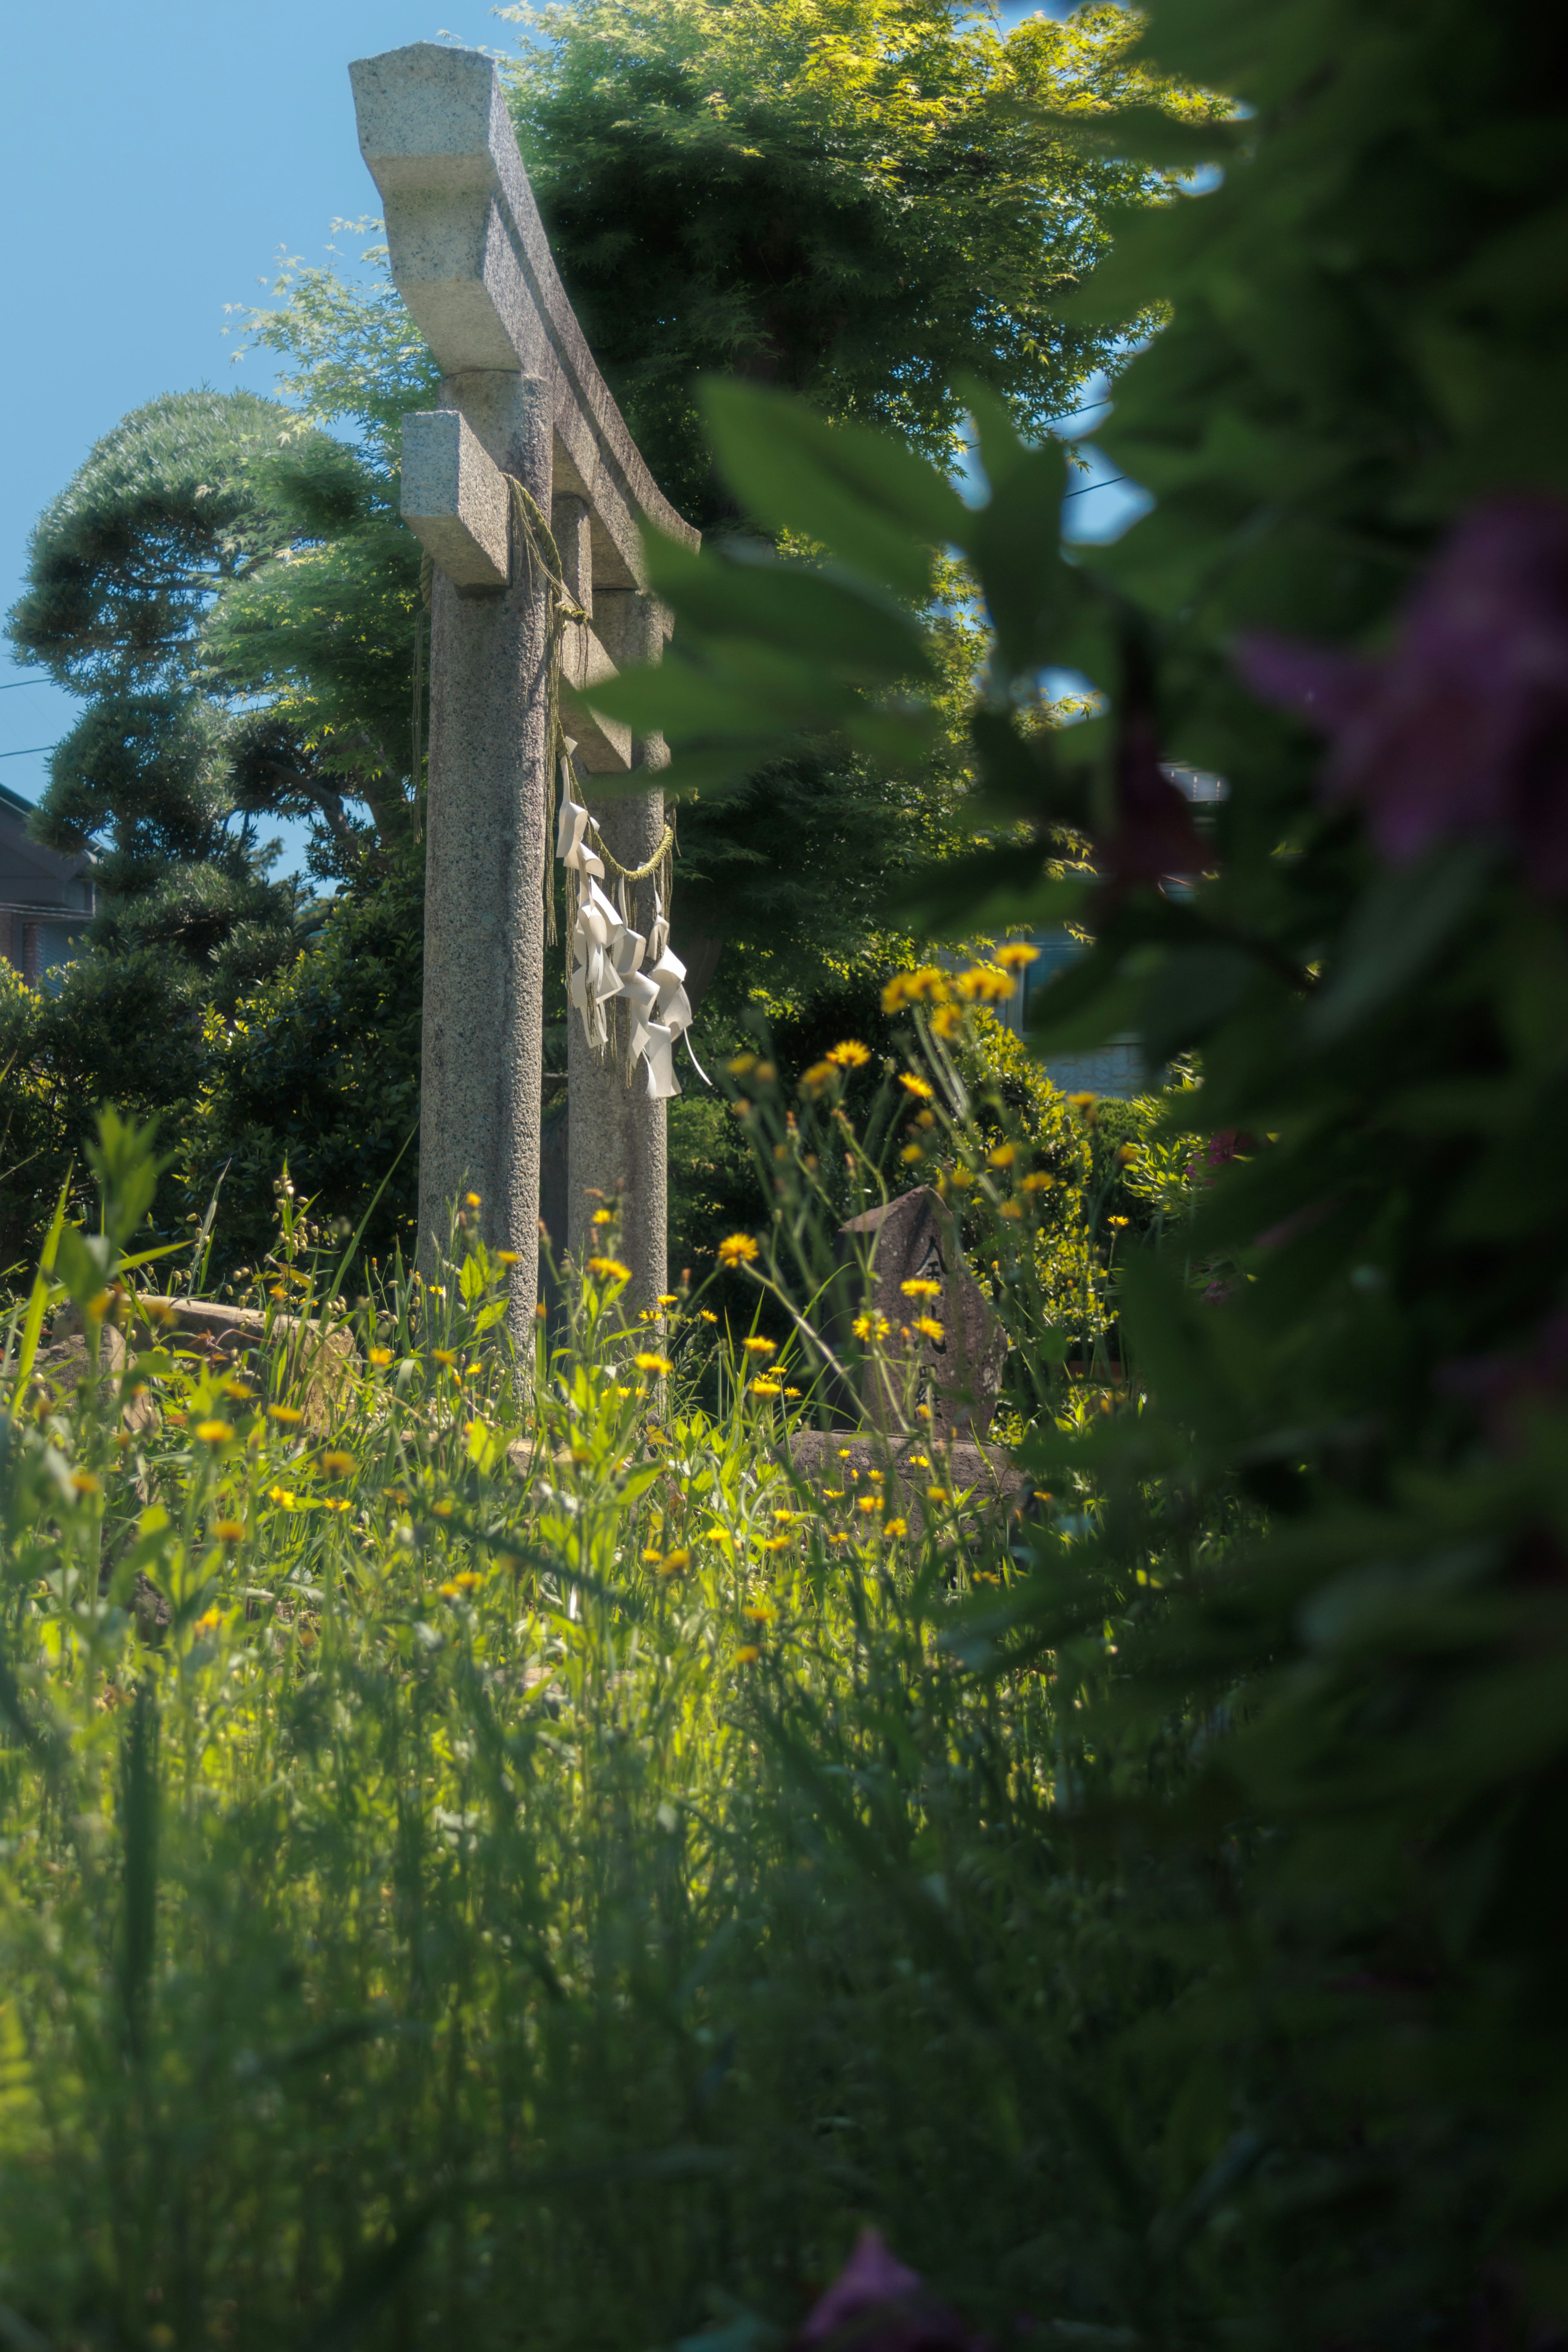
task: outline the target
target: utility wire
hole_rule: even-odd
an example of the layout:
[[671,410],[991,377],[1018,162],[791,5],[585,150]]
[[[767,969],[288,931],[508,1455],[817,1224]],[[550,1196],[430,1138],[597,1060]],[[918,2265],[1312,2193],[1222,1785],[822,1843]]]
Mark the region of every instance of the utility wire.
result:
[[1117,476],[1087,485],[1064,494],[1064,500],[1128,481],[1131,478],[1124,476]]
[[28,756],[32,753],[41,751],[51,751],[59,746],[56,745],[27,747],[0,754],[0,760],[22,756]]
[[47,674],[41,673],[35,677],[7,682],[0,686],[0,691],[15,690],[18,688],[48,681]]

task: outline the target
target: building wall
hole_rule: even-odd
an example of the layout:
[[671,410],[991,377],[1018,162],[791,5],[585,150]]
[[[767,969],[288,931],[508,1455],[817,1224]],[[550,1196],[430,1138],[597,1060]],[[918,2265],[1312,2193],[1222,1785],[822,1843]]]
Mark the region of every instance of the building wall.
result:
[[5,786],[0,786],[0,954],[32,985],[49,985],[48,975],[68,961],[94,908],[91,856],[64,856],[34,841],[26,830],[33,806]]

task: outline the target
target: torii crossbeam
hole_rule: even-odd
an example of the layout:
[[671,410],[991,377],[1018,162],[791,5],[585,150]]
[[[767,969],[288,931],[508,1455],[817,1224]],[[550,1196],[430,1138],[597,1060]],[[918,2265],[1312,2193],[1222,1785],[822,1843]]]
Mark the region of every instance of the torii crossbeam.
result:
[[[699,541],[655,485],[597,369],[563,289],[519,152],[497,68],[484,54],[419,43],[351,66],[361,148],[384,201],[393,279],[444,373],[440,408],[405,419],[402,509],[433,562],[418,1245],[427,1266],[453,1196],[478,1192],[486,1240],[516,1253],[510,1322],[519,1343],[531,1346],[537,1286],[547,796],[550,589],[516,529],[508,476],[521,483],[551,521],[568,592],[588,619],[565,630],[560,690],[580,767],[605,776],[647,769],[650,789],[593,808],[605,844],[627,868],[643,865],[663,835],[662,745],[595,716],[588,695],[621,665],[659,657],[668,617],[647,591],[639,531],[645,524],[693,549]],[[665,1110],[578,1046],[574,1022],[570,1086],[572,1233],[566,1238],[582,1250],[590,1188],[622,1197],[621,1253],[633,1267],[632,1300],[646,1305],[665,1286]]]

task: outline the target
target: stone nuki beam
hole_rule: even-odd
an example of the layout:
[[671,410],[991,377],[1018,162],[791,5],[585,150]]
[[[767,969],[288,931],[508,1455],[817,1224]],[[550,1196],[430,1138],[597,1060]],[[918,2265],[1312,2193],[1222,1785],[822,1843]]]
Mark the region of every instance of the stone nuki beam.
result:
[[[508,586],[510,558],[510,495],[505,475],[488,456],[459,409],[411,414],[404,419],[401,512],[438,570],[462,593],[499,592]],[[591,626],[572,622],[562,634],[561,702],[582,765],[592,773],[626,773],[634,763],[631,728],[594,711],[591,688],[616,677],[616,667]],[[563,505],[586,510],[583,501],[556,501],[557,515]],[[568,577],[569,591],[579,604],[583,601]]]
[[[625,660],[659,657],[669,619],[647,589],[641,532],[651,529],[690,549],[699,540],[654,484],[571,313],[522,166],[494,64],[483,55],[421,43],[351,67],[362,150],[384,200],[393,278],[444,373],[440,408],[405,421],[404,511],[434,562],[419,1222],[421,1264],[431,1267],[455,1194],[479,1192],[485,1237],[517,1253],[509,1322],[520,1345],[531,1339],[536,1286],[542,1069],[549,629],[547,584],[521,545],[505,476],[521,480],[552,523],[567,589],[587,618],[568,626],[561,645],[560,709],[584,770],[605,776],[663,767],[665,748],[595,714],[592,694]],[[632,1101],[620,1071],[574,1051],[571,1078],[573,1238],[580,1237],[588,1195],[620,1196],[637,1305],[665,1287],[665,1106]],[[663,828],[663,795],[657,788],[595,808],[607,844],[627,866],[642,864]]]
[[401,512],[438,569],[461,590],[505,590],[510,577],[510,495],[505,477],[488,456],[459,409],[409,415],[403,423]]

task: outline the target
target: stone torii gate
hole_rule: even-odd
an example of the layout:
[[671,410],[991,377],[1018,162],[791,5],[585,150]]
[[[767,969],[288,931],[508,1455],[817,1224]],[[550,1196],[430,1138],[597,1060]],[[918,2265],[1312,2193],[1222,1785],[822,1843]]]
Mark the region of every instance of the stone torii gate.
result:
[[[351,66],[361,148],[384,202],[393,279],[444,373],[440,408],[405,419],[402,511],[433,561],[418,1248],[426,1266],[453,1196],[477,1191],[486,1240],[517,1253],[510,1321],[518,1341],[531,1345],[537,1284],[545,913],[552,845],[547,838],[552,590],[507,478],[521,484],[551,523],[567,593],[587,618],[564,627],[559,671],[563,720],[590,776],[649,772],[649,789],[588,803],[605,845],[627,870],[644,866],[664,835],[663,744],[595,716],[585,695],[624,666],[659,658],[670,622],[647,587],[639,524],[694,549],[699,538],[659,493],[595,362],[564,294],[521,163],[495,65],[481,53],[419,43]],[[595,1189],[623,1199],[619,1252],[634,1271],[628,1303],[647,1305],[666,1286],[666,1108],[592,1054],[576,1014],[569,1013],[569,1232],[563,1238],[581,1261]]]

